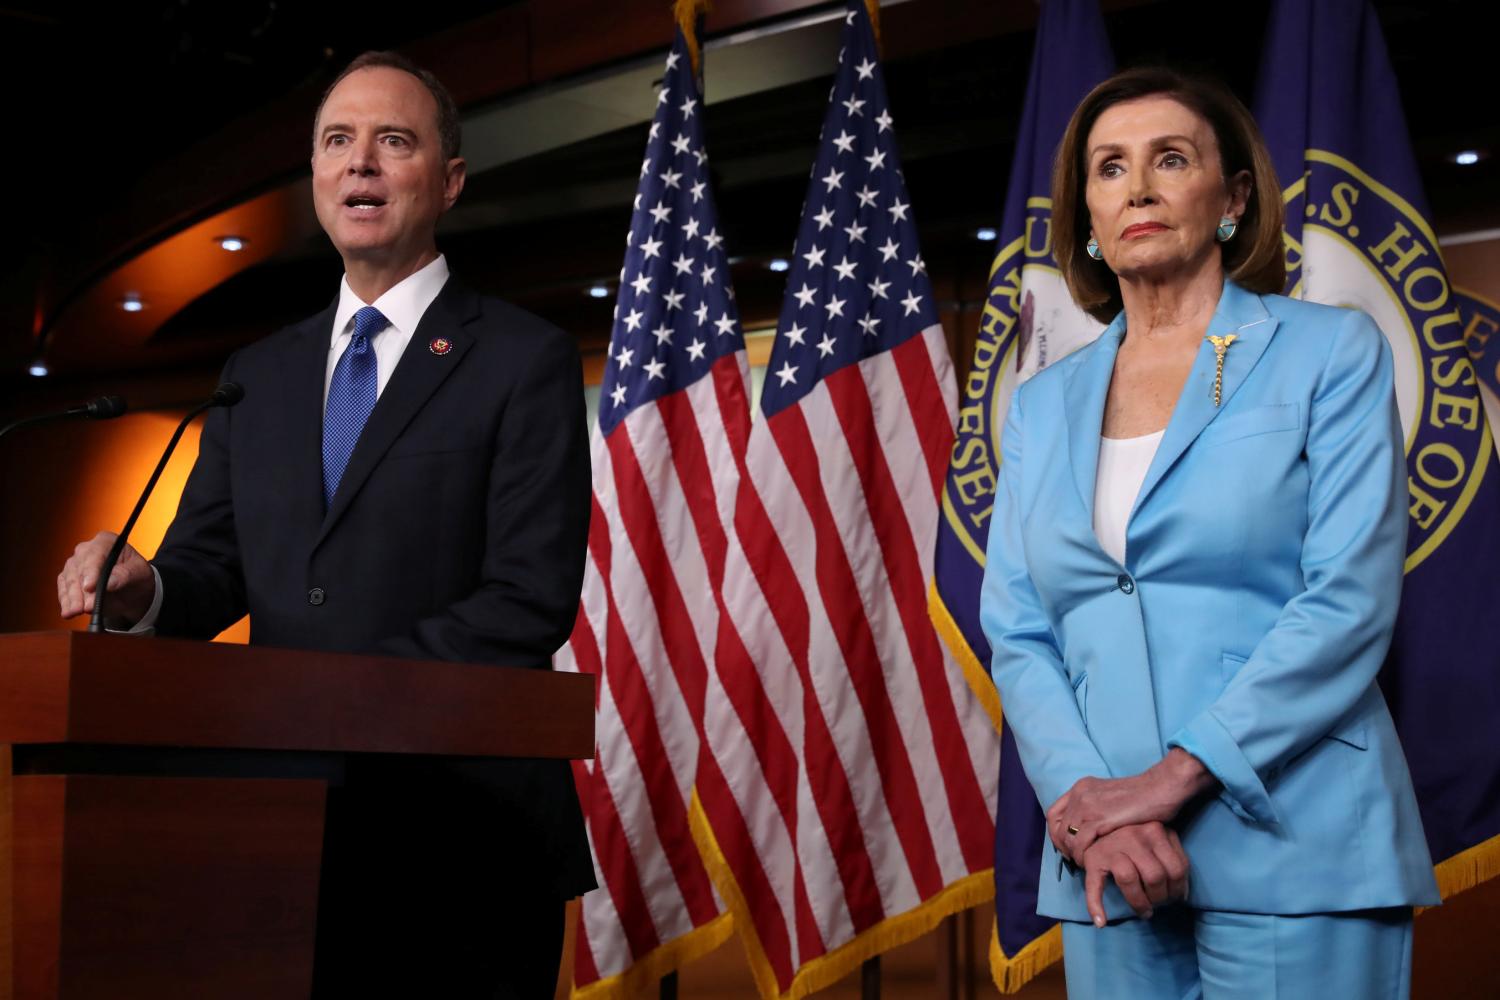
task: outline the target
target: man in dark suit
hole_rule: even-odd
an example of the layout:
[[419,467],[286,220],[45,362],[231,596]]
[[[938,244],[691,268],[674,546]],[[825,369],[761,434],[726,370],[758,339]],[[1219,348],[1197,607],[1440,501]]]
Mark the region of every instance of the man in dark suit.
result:
[[[346,268],[339,296],[324,312],[237,352],[223,373],[246,390],[240,406],[211,411],[175,520],[152,563],[128,547],[108,583],[111,616],[126,630],[208,639],[248,611],[253,643],[544,668],[570,632],[581,584],[590,488],[580,367],[574,343],[563,332],[502,302],[480,297],[450,278],[435,242],[436,221],[459,197],[465,177],[454,102],[437,80],[397,55],[371,52],[354,61],[327,91],[316,118],[312,163],[315,210]],[[320,995],[551,996],[562,942],[564,901],[595,885],[569,765],[562,761],[410,761],[350,758],[343,783],[330,793],[315,979]],[[78,547],[58,578],[63,616],[92,610],[94,581],[113,535],[103,533]]]

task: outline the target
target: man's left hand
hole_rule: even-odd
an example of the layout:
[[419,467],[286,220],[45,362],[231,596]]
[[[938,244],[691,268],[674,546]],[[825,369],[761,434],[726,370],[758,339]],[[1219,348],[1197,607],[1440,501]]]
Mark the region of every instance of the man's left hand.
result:
[[1173,819],[1187,802],[1215,785],[1216,781],[1197,758],[1179,748],[1173,748],[1163,760],[1138,776],[1115,779],[1086,777],[1079,780],[1047,810],[1048,833],[1060,854],[1078,864],[1090,846],[1099,838],[1127,826],[1153,822],[1166,823]]

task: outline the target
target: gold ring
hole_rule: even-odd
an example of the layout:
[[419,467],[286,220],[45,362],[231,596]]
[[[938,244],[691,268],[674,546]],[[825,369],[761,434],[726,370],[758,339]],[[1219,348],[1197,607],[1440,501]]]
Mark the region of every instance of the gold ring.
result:
[[1069,835],[1075,835],[1080,833],[1080,829],[1072,825],[1068,825],[1066,828]]

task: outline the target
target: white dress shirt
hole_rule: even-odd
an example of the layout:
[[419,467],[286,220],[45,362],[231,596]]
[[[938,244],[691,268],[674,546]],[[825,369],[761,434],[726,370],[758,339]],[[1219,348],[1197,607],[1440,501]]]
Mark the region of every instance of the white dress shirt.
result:
[[[444,255],[439,254],[433,261],[396,284],[371,303],[364,302],[352,291],[346,274],[341,281],[339,299],[331,329],[324,384],[324,405],[337,363],[352,339],[354,315],[366,305],[374,305],[389,323],[370,339],[377,358],[377,400],[383,391],[422,318],[448,279],[449,272]],[[148,611],[126,634],[152,634],[162,603],[163,587],[159,573],[152,566],[156,592]]]
[[390,324],[370,339],[377,361],[377,399],[384,389],[421,319],[448,279],[449,273],[445,258],[440,254],[429,264],[396,284],[371,303],[364,302],[353,291],[346,276],[341,280],[339,301],[334,317],[325,374],[324,395],[325,405],[333,373],[337,363],[352,339],[354,315],[367,304],[376,307]]
[[1128,519],[1163,436],[1165,429],[1151,434],[1130,438],[1101,438],[1095,489],[1093,526],[1102,548],[1123,567],[1125,562]]

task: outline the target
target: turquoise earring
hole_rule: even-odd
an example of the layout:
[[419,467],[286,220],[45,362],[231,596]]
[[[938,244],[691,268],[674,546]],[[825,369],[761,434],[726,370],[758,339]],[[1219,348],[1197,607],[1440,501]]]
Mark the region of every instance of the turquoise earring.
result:
[[1097,240],[1091,237],[1087,242],[1085,247],[1087,255],[1092,259],[1098,261],[1103,260],[1103,255],[1102,250]]
[[1238,227],[1238,221],[1232,217],[1222,216],[1216,231],[1216,239],[1222,243],[1227,243],[1233,238],[1237,231]]

